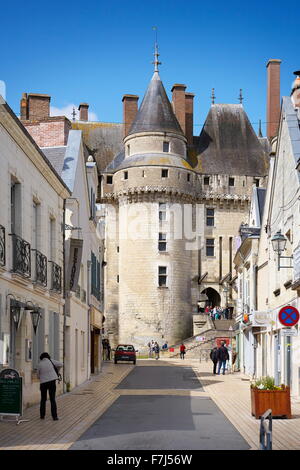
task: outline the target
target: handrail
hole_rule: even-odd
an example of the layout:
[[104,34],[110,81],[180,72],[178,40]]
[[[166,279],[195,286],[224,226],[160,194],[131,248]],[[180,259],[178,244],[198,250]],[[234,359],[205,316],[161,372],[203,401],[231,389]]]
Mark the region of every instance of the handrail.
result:
[[[260,450],[272,450],[272,411],[273,410],[269,409],[261,416],[260,429]],[[269,423],[268,427],[266,420],[268,419]]]

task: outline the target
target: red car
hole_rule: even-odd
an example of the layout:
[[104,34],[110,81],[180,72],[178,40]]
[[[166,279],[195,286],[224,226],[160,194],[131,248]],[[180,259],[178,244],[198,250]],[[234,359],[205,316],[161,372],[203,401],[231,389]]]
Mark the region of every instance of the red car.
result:
[[136,352],[133,345],[119,344],[115,350],[114,358],[114,362],[115,364],[119,361],[132,361],[134,365],[135,363],[136,365]]

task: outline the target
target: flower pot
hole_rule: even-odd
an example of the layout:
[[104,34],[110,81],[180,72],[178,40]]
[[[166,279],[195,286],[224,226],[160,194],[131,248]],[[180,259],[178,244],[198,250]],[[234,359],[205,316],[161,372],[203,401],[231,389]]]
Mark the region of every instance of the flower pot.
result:
[[260,418],[268,409],[272,409],[272,417],[282,417],[291,418],[290,388],[286,387],[281,390],[262,390],[252,387],[251,388],[251,411],[252,415],[256,418]]

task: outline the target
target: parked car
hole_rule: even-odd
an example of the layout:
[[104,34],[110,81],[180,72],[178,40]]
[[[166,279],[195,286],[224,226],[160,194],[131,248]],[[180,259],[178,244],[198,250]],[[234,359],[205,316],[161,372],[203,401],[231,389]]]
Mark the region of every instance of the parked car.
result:
[[133,345],[119,344],[115,350],[114,359],[114,361],[115,365],[118,361],[132,361],[134,365],[135,363],[136,365],[136,353],[135,349]]

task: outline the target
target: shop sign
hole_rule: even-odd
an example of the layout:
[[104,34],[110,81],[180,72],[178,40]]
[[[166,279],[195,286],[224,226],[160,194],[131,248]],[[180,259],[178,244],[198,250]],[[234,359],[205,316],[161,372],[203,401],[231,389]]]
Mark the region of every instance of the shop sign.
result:
[[204,336],[198,336],[194,339],[197,341],[201,342],[206,341],[206,337]]
[[270,311],[253,311],[252,314],[252,326],[259,327],[263,327],[270,326],[272,323],[272,312]]

